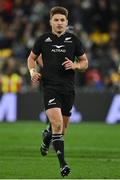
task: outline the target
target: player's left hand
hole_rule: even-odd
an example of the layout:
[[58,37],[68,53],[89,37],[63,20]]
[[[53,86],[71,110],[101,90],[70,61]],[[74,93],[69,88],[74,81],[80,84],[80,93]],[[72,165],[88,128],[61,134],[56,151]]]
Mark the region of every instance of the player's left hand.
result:
[[66,62],[65,60],[62,64],[63,67],[64,65],[65,70],[73,69],[74,70],[75,69],[75,65],[74,64],[71,60],[66,57],[65,58]]

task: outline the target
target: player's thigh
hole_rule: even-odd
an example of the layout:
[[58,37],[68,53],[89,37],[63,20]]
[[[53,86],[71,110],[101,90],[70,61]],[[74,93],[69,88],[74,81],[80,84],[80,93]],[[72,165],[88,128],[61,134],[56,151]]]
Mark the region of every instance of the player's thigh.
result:
[[47,108],[46,113],[52,126],[52,131],[55,132],[53,131],[58,131],[62,132],[63,126],[63,119],[62,115],[61,110],[60,108],[55,107],[53,108],[48,109]]

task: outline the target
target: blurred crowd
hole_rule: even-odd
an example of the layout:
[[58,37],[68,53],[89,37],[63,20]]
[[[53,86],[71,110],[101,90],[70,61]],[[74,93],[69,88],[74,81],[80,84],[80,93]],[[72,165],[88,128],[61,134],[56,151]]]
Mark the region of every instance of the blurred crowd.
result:
[[86,90],[97,90],[99,91],[110,90],[114,91],[119,90],[120,82],[120,76],[118,73],[118,67],[120,63],[120,13],[119,9],[120,5],[120,0],[71,0],[67,1],[63,0],[0,0],[0,92],[21,92],[35,90],[37,89],[37,86],[31,84],[29,73],[26,64],[28,55],[37,37],[50,30],[49,21],[49,12],[52,7],[58,5],[66,7],[69,11],[69,25],[68,30],[74,33],[79,37],[83,44],[85,48],[89,61],[89,69],[85,72],[77,72],[75,77],[76,81],[76,87]]

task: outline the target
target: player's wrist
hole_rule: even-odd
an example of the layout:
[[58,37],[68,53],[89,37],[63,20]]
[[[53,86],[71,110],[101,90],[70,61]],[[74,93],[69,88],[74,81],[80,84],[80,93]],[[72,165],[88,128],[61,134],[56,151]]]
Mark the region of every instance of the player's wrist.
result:
[[74,65],[74,69],[77,70],[81,70],[81,66],[80,63],[75,63]]
[[37,72],[35,68],[31,68],[29,71],[31,76],[33,76],[33,74]]

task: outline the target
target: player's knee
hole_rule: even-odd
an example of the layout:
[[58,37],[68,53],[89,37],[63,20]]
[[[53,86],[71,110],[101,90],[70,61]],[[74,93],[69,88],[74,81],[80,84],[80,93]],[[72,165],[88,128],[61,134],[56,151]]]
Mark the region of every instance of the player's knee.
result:
[[61,133],[62,131],[62,127],[63,127],[62,123],[54,123],[52,124],[53,130],[55,133]]
[[55,127],[56,132],[62,132],[62,124],[56,124]]

